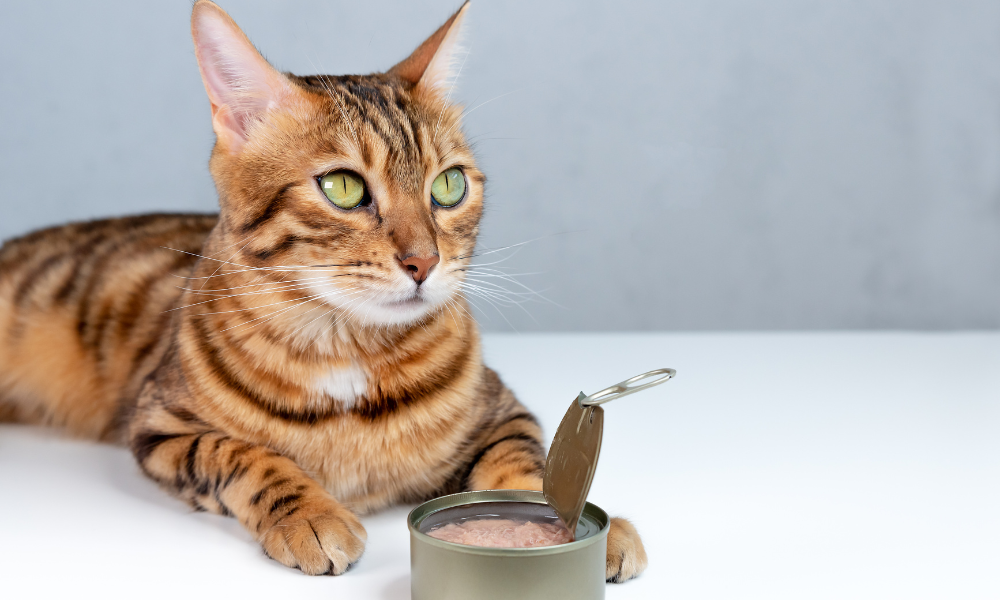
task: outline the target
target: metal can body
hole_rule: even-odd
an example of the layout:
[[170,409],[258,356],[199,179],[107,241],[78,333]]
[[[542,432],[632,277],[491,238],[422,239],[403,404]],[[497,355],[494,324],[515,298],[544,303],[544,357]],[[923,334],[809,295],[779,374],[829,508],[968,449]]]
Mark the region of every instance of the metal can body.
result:
[[420,531],[421,522],[428,516],[445,509],[484,502],[524,502],[546,504],[541,492],[517,490],[486,490],[445,496],[424,503],[411,512],[408,519],[411,549],[411,584],[412,600],[552,600],[560,598],[571,598],[581,600],[599,600],[605,598],[605,570],[609,521],[607,514],[597,506],[587,503],[580,519],[588,519],[598,532],[570,543],[546,547],[524,548],[488,548],[458,544],[432,538]]

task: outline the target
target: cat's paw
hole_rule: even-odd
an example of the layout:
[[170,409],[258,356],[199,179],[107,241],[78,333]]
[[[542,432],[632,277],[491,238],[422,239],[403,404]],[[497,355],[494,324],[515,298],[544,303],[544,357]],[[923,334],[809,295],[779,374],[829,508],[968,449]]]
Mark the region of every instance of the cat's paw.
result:
[[304,573],[311,575],[340,575],[359,559],[364,551],[367,533],[355,515],[331,498],[321,496],[302,499],[296,508],[273,524],[262,536],[261,543],[268,556],[287,566],[300,569]]
[[612,518],[608,535],[606,565],[606,581],[612,583],[622,583],[639,575],[647,567],[647,556],[642,542],[638,533],[635,528],[628,520],[621,518]]

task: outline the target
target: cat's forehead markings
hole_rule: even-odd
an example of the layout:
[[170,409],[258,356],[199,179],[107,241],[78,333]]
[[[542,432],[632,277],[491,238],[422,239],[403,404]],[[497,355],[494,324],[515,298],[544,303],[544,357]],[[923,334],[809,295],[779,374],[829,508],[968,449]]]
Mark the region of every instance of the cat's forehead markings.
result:
[[308,76],[300,78],[303,82],[333,99],[336,105],[328,108],[335,119],[351,119],[348,125],[362,132],[359,146],[365,166],[370,168],[373,162],[372,151],[380,151],[392,171],[416,171],[422,164],[421,157],[424,153],[420,142],[422,125],[416,120],[399,82],[394,80],[384,80],[370,76]]
[[462,144],[450,135],[453,129],[451,125],[438,124],[438,130],[443,128],[445,135],[434,135],[435,125],[443,115],[430,115],[410,98],[407,90],[398,79],[385,75],[357,76],[312,75],[298,77],[299,82],[333,100],[326,109],[335,122],[348,121],[347,126],[356,133],[357,151],[365,169],[379,168],[403,193],[418,193],[423,189],[424,180],[441,161],[461,150]]

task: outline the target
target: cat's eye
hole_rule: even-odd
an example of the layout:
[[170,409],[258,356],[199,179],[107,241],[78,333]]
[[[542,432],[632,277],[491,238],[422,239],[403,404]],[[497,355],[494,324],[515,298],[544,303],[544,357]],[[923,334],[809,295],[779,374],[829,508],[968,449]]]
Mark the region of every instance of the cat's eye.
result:
[[438,175],[432,183],[431,190],[432,198],[435,204],[445,207],[451,207],[457,205],[465,197],[466,191],[466,180],[463,172],[460,168],[454,167],[446,170]]
[[337,171],[318,178],[320,187],[328,199],[334,204],[340,208],[349,210],[359,206],[364,200],[366,196],[364,182],[360,176],[348,171]]

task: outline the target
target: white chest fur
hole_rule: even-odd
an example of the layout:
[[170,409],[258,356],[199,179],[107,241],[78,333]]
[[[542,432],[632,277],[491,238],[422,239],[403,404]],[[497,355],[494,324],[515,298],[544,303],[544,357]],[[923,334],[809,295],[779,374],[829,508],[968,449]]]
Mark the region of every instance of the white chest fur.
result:
[[330,398],[339,402],[346,408],[353,406],[356,400],[364,396],[367,392],[368,376],[362,368],[356,365],[333,369],[321,377],[317,379],[314,388],[318,394],[325,398]]

